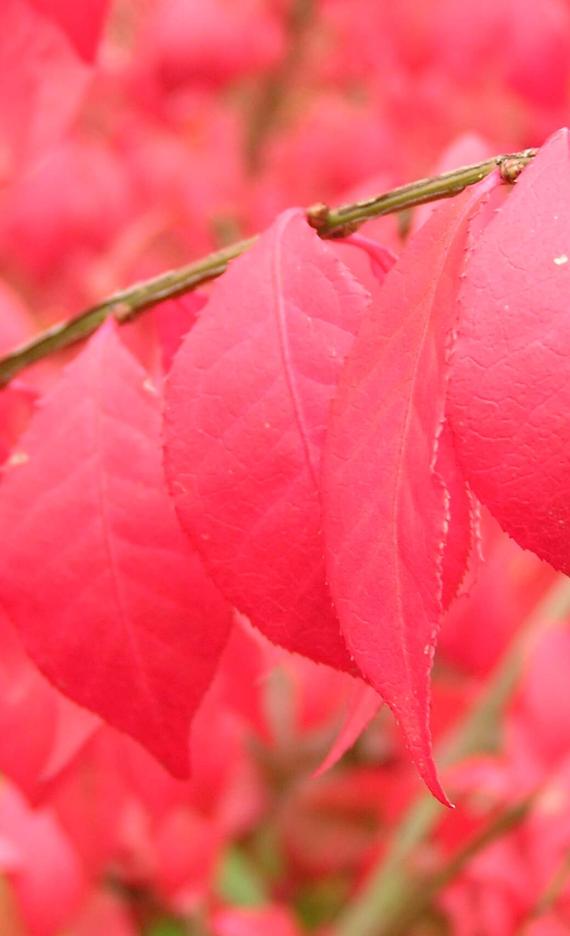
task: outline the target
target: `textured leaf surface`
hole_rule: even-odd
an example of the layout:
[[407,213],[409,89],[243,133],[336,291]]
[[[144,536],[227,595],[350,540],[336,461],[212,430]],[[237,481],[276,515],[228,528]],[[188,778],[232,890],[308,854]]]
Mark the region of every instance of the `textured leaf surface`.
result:
[[352,669],[325,582],[319,489],[321,449],[329,405],[343,361],[370,296],[327,246],[318,240],[298,210],[284,213],[245,257],[239,259],[216,285],[208,306],[185,341],[173,364],[166,390],[166,465],[180,520],[200,550],[215,581],[231,602],[274,642],[337,668]]
[[19,442],[20,460],[9,469],[0,491],[0,526],[11,534],[3,539],[0,554],[0,600],[34,660],[58,688],[117,727],[133,735],[179,777],[188,774],[188,725],[212,676],[229,628],[230,613],[180,530],[163,481],[160,457],[160,400],[153,386],[122,345],[111,327],[104,328],[67,369]]
[[397,716],[418,769],[433,793],[445,800],[433,766],[429,725],[429,678],[441,610],[441,563],[448,521],[447,491],[434,468],[438,437],[444,414],[448,344],[456,322],[455,292],[463,256],[468,216],[482,194],[471,191],[437,210],[419,232],[386,279],[380,297],[360,331],[341,378],[327,438],[324,463],[325,534],[330,586],[347,644],[361,670]]
[[532,164],[525,170],[508,200],[480,235],[468,262],[461,296],[462,316],[452,366],[449,407],[461,463],[475,493],[519,545],[532,550],[558,569],[570,573],[570,435],[568,431],[570,407],[570,217],[564,206],[570,202],[570,166],[567,130],[561,130],[546,143]]

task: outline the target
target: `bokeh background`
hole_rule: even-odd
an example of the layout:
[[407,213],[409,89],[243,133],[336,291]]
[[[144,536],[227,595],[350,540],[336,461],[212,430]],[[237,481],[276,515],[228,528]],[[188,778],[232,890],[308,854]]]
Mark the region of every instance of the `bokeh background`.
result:
[[[360,711],[359,727],[372,720],[341,762],[315,777],[355,702],[351,678],[278,651],[240,621],[193,730],[194,776],[188,784],[175,781],[137,745],[58,695],[30,664],[8,622],[2,621],[0,649],[0,931],[3,936],[296,936],[307,933],[365,936],[365,929],[344,919],[403,836],[402,823],[418,800],[432,818],[406,854],[400,879],[449,871],[426,898],[410,890],[415,915],[389,931],[380,920],[369,933],[454,934],[461,936],[559,936],[570,931],[570,760],[570,630],[563,623],[540,632],[523,658],[501,722],[494,709],[483,730],[479,752],[450,766],[445,777],[460,808],[453,814],[428,804],[387,711]],[[265,227],[285,206],[351,201],[439,171],[541,143],[550,132],[570,122],[570,4],[565,0],[398,0],[115,0],[109,5],[97,48],[81,55],[41,6],[27,0],[3,0],[0,14],[0,351],[5,352],[43,326],[67,317],[121,287],[189,261]],[[480,547],[461,595],[444,622],[435,673],[434,720],[436,741],[442,740],[488,686],[495,666],[524,621],[536,614],[556,574],[516,546],[484,515]],[[422,212],[372,221],[365,232],[399,253]],[[151,313],[123,329],[126,342],[145,362],[153,355],[156,320]],[[469,843],[506,812],[505,829],[469,853]],[[50,386],[61,359],[31,371],[36,387]],[[508,812],[541,786],[533,805],[509,827]],[[1,436],[5,456],[20,431],[25,414]]]

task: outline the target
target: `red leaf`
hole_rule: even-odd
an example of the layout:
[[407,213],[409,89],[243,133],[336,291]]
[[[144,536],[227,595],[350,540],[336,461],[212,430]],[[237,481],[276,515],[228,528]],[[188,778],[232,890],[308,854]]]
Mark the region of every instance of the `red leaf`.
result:
[[372,688],[359,682],[354,685],[352,693],[348,701],[344,721],[329,751],[313,775],[318,777],[334,766],[355,743],[378,711],[381,705],[381,700]]
[[532,553],[523,550],[500,529],[496,521],[483,511],[477,536],[484,562],[478,557],[471,563],[464,592],[449,610],[444,619],[438,645],[443,661],[456,669],[481,678],[496,666],[513,636],[542,599],[556,578],[556,572]]
[[293,918],[287,909],[276,906],[269,906],[261,909],[237,908],[217,910],[213,916],[212,923],[214,936],[264,936],[269,932],[276,936],[299,936],[300,931],[297,927]]
[[[35,936],[50,936],[63,930],[77,912],[87,892],[87,882],[77,854],[52,815],[44,810],[32,810],[8,782],[3,781],[0,793],[0,871],[11,883],[21,915],[27,925],[26,932]],[[7,853],[7,846],[13,847],[14,860]]]
[[153,309],[153,316],[162,354],[162,366],[164,374],[169,371],[176,353],[188,331],[193,327],[200,313],[207,302],[207,296],[201,293],[195,292],[161,303]]
[[77,706],[54,689],[40,673],[25,653],[8,620],[2,615],[0,619],[0,682],[2,686],[0,697],[0,770],[14,781],[32,802],[39,802],[101,724],[92,714]]
[[156,854],[156,869],[154,877],[154,885],[159,896],[166,900],[184,902],[186,906],[198,903],[203,895],[212,891],[224,844],[224,838],[221,828],[215,820],[187,806],[172,811],[154,831],[153,844]]
[[444,610],[448,609],[459,590],[465,576],[477,520],[475,513],[476,505],[466,486],[463,475],[457,464],[453,436],[446,421],[438,440],[435,470],[444,486],[447,496],[447,527],[445,531],[445,537],[441,571],[442,606]]
[[525,936],[565,936],[568,931],[568,927],[567,922],[560,918],[555,911],[550,911],[545,914],[541,914],[539,919],[531,920],[525,928]]
[[[359,233],[354,233],[339,243],[358,248],[358,252],[365,254],[368,258],[370,265],[372,274],[375,276],[378,283],[382,282],[397,260],[396,254],[388,248],[365,236]],[[351,262],[347,261],[349,266]]]
[[[480,162],[492,158],[496,151],[494,146],[488,141],[476,133],[461,133],[445,148],[436,162],[431,168],[430,175],[436,175],[451,171],[459,167]],[[409,230],[414,233],[421,227],[437,207],[437,202],[428,202],[419,206],[414,210]]]
[[79,920],[75,921],[73,929],[73,936],[99,936],[103,933],[107,936],[138,936],[139,928],[134,921],[128,905],[119,897],[105,891],[100,891],[95,893],[82,909]]
[[196,292],[192,293],[160,303],[147,312],[146,316],[138,317],[125,325],[121,332],[121,341],[151,376],[155,376],[161,381],[170,368],[175,355],[184,337],[194,325],[200,311],[207,302],[207,296]]
[[378,300],[360,331],[341,378],[328,432],[324,462],[325,535],[330,586],[347,644],[359,667],[397,716],[419,771],[434,795],[446,802],[432,762],[429,722],[429,677],[440,619],[441,563],[447,519],[445,490],[434,469],[438,436],[444,415],[448,343],[455,324],[455,291],[462,259],[468,217],[482,194],[472,191],[439,208],[418,233],[386,279]]
[[109,0],[90,0],[86,3],[79,3],[75,0],[29,0],[42,14],[53,20],[66,35],[80,56],[90,63],[95,57],[109,5]]
[[[58,139],[74,116],[86,86],[90,70],[77,57],[58,28],[42,16],[25,0],[2,0],[0,7],[0,117],[0,178],[24,167],[32,161],[45,156],[46,149]],[[84,9],[85,4],[77,4],[78,8]]]
[[[25,381],[15,378],[6,386],[0,388],[0,464],[4,462],[20,436],[28,424],[33,412],[39,386],[50,376],[50,365],[46,362],[39,362],[32,373],[28,372]],[[0,353],[9,353],[32,336],[35,330],[33,318],[17,295],[5,284],[0,281]]]
[[[0,464],[6,460],[15,444],[32,416],[35,399],[35,393],[33,389],[22,382],[16,380],[0,390]],[[19,457],[17,451],[12,457],[17,461]]]
[[37,414],[19,446],[28,458],[10,469],[0,490],[0,525],[11,534],[3,540],[0,556],[0,597],[8,615],[18,629],[31,656],[52,682],[69,696],[141,742],[178,777],[188,774],[189,723],[214,672],[230,624],[230,614],[180,530],[163,481],[160,456],[160,401],[145,375],[121,344],[110,326],[97,334],[66,371]]
[[0,281],[0,349],[2,353],[10,352],[18,345],[29,339],[33,335],[35,328],[34,320],[17,294],[8,287],[4,282]]
[[461,295],[462,315],[456,349],[453,357],[449,409],[462,466],[475,494],[492,512],[504,529],[519,543],[567,574],[570,570],[570,436],[567,429],[570,406],[570,323],[568,300],[570,285],[570,218],[564,207],[570,198],[570,169],[567,130],[561,130],[549,140],[522,175],[507,202],[486,226],[471,254]]
[[568,687],[570,675],[570,629],[566,623],[547,629],[532,645],[518,693],[518,713],[534,750],[546,764],[553,765],[567,757],[570,743],[570,713],[567,705]]
[[229,600],[274,642],[336,668],[353,669],[342,640],[325,581],[318,486],[324,428],[339,370],[370,296],[295,210],[283,214],[246,256],[237,261],[216,285],[208,306],[185,341],[173,364],[166,390],[166,465],[180,520],[202,554],[214,579]]
[[143,60],[153,61],[162,84],[169,88],[177,88],[186,83],[216,87],[248,75],[254,76],[276,65],[284,51],[285,37],[280,20],[271,6],[262,0],[241,0],[237,6],[224,0],[210,0],[206,4],[199,0],[158,0],[152,7],[152,13],[147,21],[139,54]]

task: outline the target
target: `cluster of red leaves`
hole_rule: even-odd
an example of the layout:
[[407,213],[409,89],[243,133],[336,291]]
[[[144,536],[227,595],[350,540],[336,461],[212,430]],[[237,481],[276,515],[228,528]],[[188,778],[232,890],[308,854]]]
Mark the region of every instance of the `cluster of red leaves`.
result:
[[[258,169],[253,175],[247,125],[255,126],[257,86],[287,72],[292,10],[283,0],[213,3],[152,0],[143,16],[132,2],[78,4],[65,0],[5,0],[0,11],[1,215],[0,348],[6,351],[44,321],[132,279],[212,248],[234,233],[264,229],[255,246],[206,292],[166,303],[130,326],[105,325],[65,366],[46,361],[0,394],[0,451],[4,465],[0,494],[0,674],[0,869],[11,885],[0,899],[0,920],[9,936],[132,935],[164,916],[201,916],[216,936],[296,935],[304,887],[331,878],[344,898],[383,853],[377,834],[393,830],[416,790],[406,762],[410,756],[432,793],[447,801],[432,758],[431,733],[443,736],[559,571],[569,573],[567,315],[570,254],[568,132],[556,131],[512,188],[495,176],[434,209],[417,211],[407,240],[390,219],[340,243],[322,243],[291,204],[362,195],[411,177],[537,142],[568,119],[570,15],[563,0],[548,0],[540,15],[527,3],[481,3],[469,11],[454,0],[390,5],[320,0],[289,83],[282,120],[256,141]],[[460,934],[564,931],[569,910],[560,894],[533,931],[541,899],[570,845],[566,785],[570,736],[563,700],[570,660],[566,627],[542,635],[507,720],[506,741],[498,757],[462,763],[444,781],[462,805],[462,819],[446,818],[434,834],[441,854],[452,854],[490,811],[532,791],[538,804],[523,827],[483,852],[442,896],[441,905]],[[252,843],[265,823],[286,868],[254,910],[234,908],[219,876],[232,843]],[[328,773],[383,703],[395,714],[407,753],[383,710],[347,767]],[[440,630],[440,659],[456,676],[435,684],[432,728],[430,674]],[[494,65],[486,79],[475,68],[482,54]],[[468,128],[486,136],[456,138]]]

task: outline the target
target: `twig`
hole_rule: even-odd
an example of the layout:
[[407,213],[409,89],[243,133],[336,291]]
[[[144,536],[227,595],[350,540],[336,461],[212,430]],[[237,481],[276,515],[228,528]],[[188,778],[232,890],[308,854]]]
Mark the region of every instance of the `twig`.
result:
[[[121,322],[131,319],[141,312],[160,302],[187,292],[223,273],[231,260],[242,254],[252,246],[257,237],[253,237],[238,242],[195,262],[134,285],[113,295],[75,317],[51,327],[0,359],[0,386],[7,384],[15,375],[31,364],[88,337],[110,316],[114,316]],[[307,209],[307,220],[322,238],[347,236],[366,220],[458,194],[466,187],[477,183],[498,167],[505,181],[511,183],[535,154],[536,150],[526,150],[517,154],[497,156],[482,163],[462,168],[431,178],[420,180],[392,190],[371,199],[335,208],[319,205]]]
[[524,926],[521,932],[526,932],[527,927],[531,925],[533,921],[545,915],[553,908],[567,885],[570,872],[570,851],[566,851],[563,856],[554,874],[544,890],[539,896],[534,905],[529,912]]
[[121,323],[131,320],[145,310],[163,301],[177,297],[224,273],[230,261],[250,248],[257,238],[253,237],[235,243],[194,263],[169,271],[120,291],[72,318],[49,328],[0,359],[0,387],[5,385],[19,372],[33,363],[88,337],[109,317],[113,316]]
[[288,40],[288,48],[282,60],[277,67],[267,78],[261,89],[251,116],[246,136],[246,162],[250,172],[256,172],[262,164],[265,143],[279,116],[302,56],[304,41],[315,12],[315,0],[295,0],[289,13],[287,28]]
[[430,202],[457,195],[467,187],[479,182],[498,167],[504,182],[515,182],[522,170],[536,154],[537,149],[528,149],[516,154],[495,156],[483,162],[456,169],[437,176],[416,181],[394,189],[375,197],[335,208],[330,208],[325,205],[316,205],[309,208],[307,214],[309,222],[317,231],[321,237],[333,238],[344,237],[353,232],[365,221],[375,217],[408,209]]
[[377,932],[379,936],[408,936],[412,927],[430,907],[441,890],[455,880],[468,865],[472,859],[489,845],[510,832],[521,824],[530,813],[535,797],[531,795],[514,805],[508,807],[496,814],[440,868],[423,880],[418,881],[397,914],[397,918],[392,922],[384,920]]

